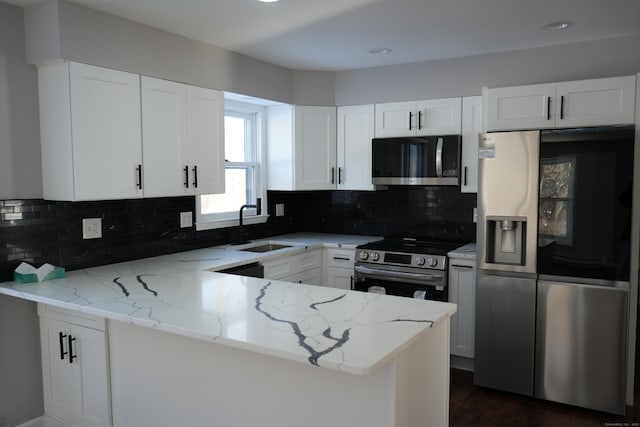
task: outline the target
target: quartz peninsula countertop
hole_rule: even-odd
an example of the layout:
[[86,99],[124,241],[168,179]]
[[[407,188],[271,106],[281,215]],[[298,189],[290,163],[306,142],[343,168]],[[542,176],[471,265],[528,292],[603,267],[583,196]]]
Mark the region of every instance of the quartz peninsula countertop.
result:
[[373,237],[308,233],[298,233],[264,239],[269,242],[286,243],[293,246],[262,254],[241,251],[229,245],[202,249],[68,272],[65,278],[37,283],[0,282],[0,293],[132,324],[321,367],[359,375],[370,374],[387,362],[436,323],[446,320],[457,310],[454,304],[414,299],[225,274],[213,271],[256,261],[264,261],[323,247],[353,247],[379,238]]

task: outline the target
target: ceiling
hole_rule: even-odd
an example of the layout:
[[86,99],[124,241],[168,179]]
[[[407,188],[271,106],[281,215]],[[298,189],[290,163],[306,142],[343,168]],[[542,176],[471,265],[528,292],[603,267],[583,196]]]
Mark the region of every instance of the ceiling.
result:
[[[72,0],[79,4],[292,69],[303,70],[335,71],[456,57],[631,35],[640,34],[640,0],[319,0],[281,0],[275,3],[261,3],[255,0]],[[569,20],[575,24],[567,30],[551,31],[541,29],[546,23]],[[391,53],[374,55],[368,51],[379,48],[391,48]],[[0,0],[23,6],[38,0]]]

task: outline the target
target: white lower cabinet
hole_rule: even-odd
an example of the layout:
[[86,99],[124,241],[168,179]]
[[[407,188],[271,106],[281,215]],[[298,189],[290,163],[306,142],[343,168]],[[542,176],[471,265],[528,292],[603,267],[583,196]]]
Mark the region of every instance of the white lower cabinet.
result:
[[326,286],[331,287],[349,290],[352,289],[354,272],[355,249],[347,249],[341,248],[337,249],[331,248],[326,248],[324,253],[325,279]]
[[451,346],[450,351],[452,356],[458,356],[472,359],[474,355],[475,323],[476,267],[476,263],[475,259],[463,258],[455,258],[453,257],[449,259],[449,302],[457,304],[457,311],[451,318],[451,336],[450,340]]
[[74,426],[85,427],[111,426],[111,412],[107,337],[105,320],[97,317],[65,310],[38,303],[38,311],[40,318],[40,326],[43,378],[43,384],[45,415]]
[[296,255],[288,256],[271,261],[263,262],[264,270],[264,278],[305,284],[318,285],[322,285],[322,253],[320,249],[315,249]]

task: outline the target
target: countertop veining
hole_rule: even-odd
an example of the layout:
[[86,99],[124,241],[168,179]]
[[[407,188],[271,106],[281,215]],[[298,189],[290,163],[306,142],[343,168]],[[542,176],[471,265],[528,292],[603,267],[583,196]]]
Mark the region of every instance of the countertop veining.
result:
[[214,247],[68,272],[64,279],[25,284],[10,282],[0,283],[0,293],[177,334],[353,374],[369,374],[390,360],[399,351],[428,330],[430,326],[451,316],[457,310],[454,304],[406,298],[224,274],[213,271],[253,261],[261,261],[323,247],[351,247],[377,239],[376,237],[298,233],[265,239],[270,242],[287,243],[294,246],[264,254],[240,251],[228,246]]

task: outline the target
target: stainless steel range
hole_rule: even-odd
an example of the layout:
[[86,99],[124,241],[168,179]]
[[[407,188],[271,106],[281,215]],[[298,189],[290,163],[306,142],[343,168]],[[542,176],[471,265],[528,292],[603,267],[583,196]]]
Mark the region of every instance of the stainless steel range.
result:
[[405,238],[403,239],[386,239],[356,247],[356,256],[354,286],[355,290],[439,301],[448,301],[447,274],[447,253],[463,244],[459,243],[444,243]]

